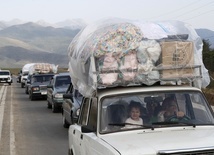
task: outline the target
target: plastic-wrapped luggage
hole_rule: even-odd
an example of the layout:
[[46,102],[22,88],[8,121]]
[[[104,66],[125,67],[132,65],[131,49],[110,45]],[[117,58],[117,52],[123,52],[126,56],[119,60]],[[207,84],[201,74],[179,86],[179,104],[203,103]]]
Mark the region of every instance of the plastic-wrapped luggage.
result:
[[58,66],[57,66],[53,64],[45,63],[35,63],[29,67],[29,74],[38,74],[53,73],[57,73]]
[[186,23],[178,21],[153,22],[133,21],[122,19],[104,19],[89,25],[80,32],[77,35],[72,41],[68,49],[69,61],[69,69],[74,87],[80,91],[85,96],[91,96],[94,90],[103,88],[121,86],[152,85],[159,81],[162,84],[173,84],[192,83],[199,88],[207,86],[210,82],[208,73],[202,61],[202,40],[191,26]]

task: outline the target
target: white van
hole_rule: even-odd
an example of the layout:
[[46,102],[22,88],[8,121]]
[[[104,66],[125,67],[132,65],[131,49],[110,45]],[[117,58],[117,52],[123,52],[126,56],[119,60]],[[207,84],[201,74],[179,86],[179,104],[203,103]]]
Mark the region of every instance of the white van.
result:
[[0,70],[0,83],[8,83],[10,86],[12,82],[12,79],[11,74],[9,70]]

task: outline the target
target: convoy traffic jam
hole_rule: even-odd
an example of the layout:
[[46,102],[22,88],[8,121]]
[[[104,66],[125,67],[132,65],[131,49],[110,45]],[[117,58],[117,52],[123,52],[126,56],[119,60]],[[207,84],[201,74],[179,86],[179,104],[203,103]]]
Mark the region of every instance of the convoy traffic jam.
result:
[[[60,104],[63,120],[63,127],[69,127],[68,133],[69,155],[138,155],[195,154],[199,155],[211,153],[214,154],[214,116],[210,106],[200,88],[205,88],[210,83],[208,72],[205,67],[202,60],[202,48],[203,44],[201,39],[189,24],[178,21],[152,22],[133,21],[121,19],[104,19],[96,22],[87,26],[81,31],[77,35],[72,41],[68,48],[69,62],[68,68],[71,81],[67,85],[67,89],[55,96],[62,99]],[[57,73],[57,66],[45,63],[33,63],[23,67],[21,81],[21,87],[28,88],[26,92],[31,100],[35,100],[37,96],[47,98],[47,90],[54,87],[55,82],[51,81]],[[57,103],[47,100],[49,108],[56,112],[53,108]],[[63,109],[63,104],[71,104],[70,109]],[[42,82],[35,84],[35,80],[42,79]],[[26,71],[29,78],[23,76]]]

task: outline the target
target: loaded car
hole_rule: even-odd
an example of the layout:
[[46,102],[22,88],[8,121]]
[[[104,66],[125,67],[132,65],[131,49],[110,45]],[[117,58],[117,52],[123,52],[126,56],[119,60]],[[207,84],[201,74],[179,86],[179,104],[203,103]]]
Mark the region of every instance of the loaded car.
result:
[[63,123],[63,127],[67,128],[72,124],[76,123],[77,121],[80,109],[80,104],[81,106],[83,96],[77,91],[79,90],[74,89],[72,84],[71,82],[65,94],[63,94],[63,98],[64,98],[62,106],[62,115]]
[[28,94],[29,94],[29,87],[32,74],[31,76],[29,73],[25,82],[25,93]]
[[52,108],[52,111],[55,112],[61,111],[61,109],[63,101],[63,95],[66,91],[67,90],[69,85],[71,82],[70,74],[68,73],[61,73],[54,75],[51,81],[50,82],[47,86],[47,102],[48,108]]
[[69,155],[174,155],[185,155],[189,154],[194,155],[214,154],[214,114],[201,89],[207,87],[210,82],[209,74],[204,65],[202,59],[202,51],[203,43],[193,28],[188,24],[178,21],[150,22],[146,22],[117,19],[100,20],[80,31],[72,41],[68,49],[70,74],[71,74],[73,87],[79,91],[83,96],[79,115],[77,123],[70,125],[68,133],[69,149]]
[[40,98],[47,99],[47,86],[54,75],[55,74],[34,74],[36,75],[32,75],[31,78],[30,82],[28,87],[29,97],[30,100],[34,100]]
[[21,86],[21,88],[24,88],[25,87],[25,83],[26,83],[30,68],[35,64],[33,63],[28,63],[26,64],[22,67],[22,68],[20,72],[21,74],[20,80]]
[[11,84],[13,81],[12,82],[12,77],[10,71],[8,70],[0,70],[0,83],[8,83],[10,86]]

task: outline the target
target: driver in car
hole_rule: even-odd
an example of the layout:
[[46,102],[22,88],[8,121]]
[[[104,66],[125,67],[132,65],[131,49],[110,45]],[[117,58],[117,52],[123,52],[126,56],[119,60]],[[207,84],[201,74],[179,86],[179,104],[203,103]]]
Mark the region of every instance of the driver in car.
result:
[[168,98],[165,98],[162,104],[162,110],[158,115],[159,121],[176,121],[184,119],[185,121],[185,116],[184,112],[178,110],[178,107],[175,100],[171,97],[166,97]]

